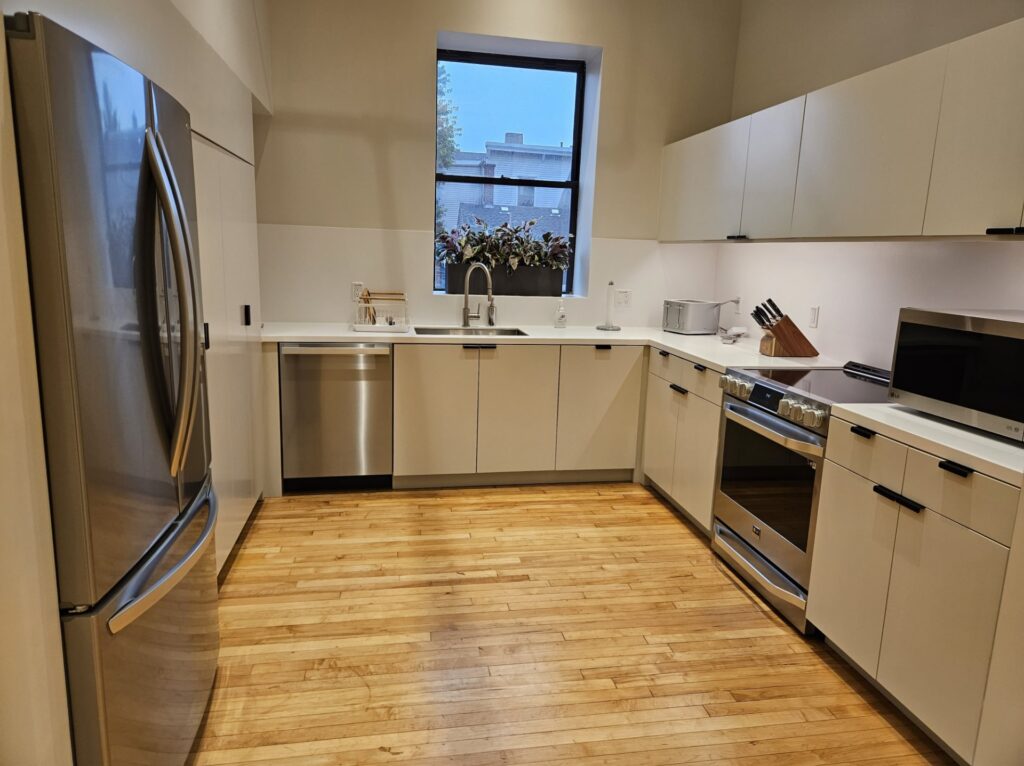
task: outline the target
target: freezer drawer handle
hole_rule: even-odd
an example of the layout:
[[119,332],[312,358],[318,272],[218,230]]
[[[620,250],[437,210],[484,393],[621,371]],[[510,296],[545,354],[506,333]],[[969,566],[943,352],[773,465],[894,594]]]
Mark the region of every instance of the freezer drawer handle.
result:
[[962,478],[968,477],[974,473],[974,469],[949,460],[943,460],[938,463],[938,467],[943,470],[954,474]]
[[128,627],[156,604],[187,576],[204,555],[214,540],[214,533],[218,512],[216,497],[211,490],[208,500],[210,510],[206,524],[199,538],[185,556],[146,591],[134,597],[110,617],[106,624],[112,634],[116,634]]
[[882,485],[876,485],[872,488],[874,492],[891,501],[916,513],[919,513],[925,509],[924,505],[910,499]]
[[282,355],[305,355],[328,356],[387,356],[391,353],[389,347],[357,347],[335,346],[282,346],[281,351]]

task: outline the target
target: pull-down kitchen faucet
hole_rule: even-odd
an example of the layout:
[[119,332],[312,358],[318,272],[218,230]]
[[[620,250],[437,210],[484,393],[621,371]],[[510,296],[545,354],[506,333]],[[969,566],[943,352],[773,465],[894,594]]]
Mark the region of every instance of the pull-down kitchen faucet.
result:
[[464,304],[462,312],[462,327],[470,327],[470,319],[477,319],[481,317],[478,303],[476,313],[471,313],[469,307],[469,286],[472,273],[477,269],[482,269],[486,278],[488,307],[487,312],[487,322],[489,326],[494,326],[496,321],[496,307],[494,303],[492,278],[490,269],[484,264],[480,262],[475,262],[467,269],[464,282]]

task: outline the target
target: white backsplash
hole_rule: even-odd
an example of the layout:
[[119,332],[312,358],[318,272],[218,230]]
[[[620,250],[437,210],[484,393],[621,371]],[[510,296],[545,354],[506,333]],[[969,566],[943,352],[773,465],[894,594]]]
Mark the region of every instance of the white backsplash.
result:
[[[412,322],[420,324],[457,324],[461,319],[462,295],[439,295],[432,291],[431,231],[338,228],[293,225],[259,224],[262,317],[266,321],[305,321],[352,322],[354,310],[349,294],[352,281],[362,282],[370,289],[406,290]],[[713,293],[715,245],[663,245],[651,240],[594,239],[589,263],[588,296],[565,298],[569,325],[596,325],[604,320],[607,281],[614,280],[617,286],[632,291],[631,306],[616,306],[615,321],[623,326],[660,326],[662,300],[667,297],[707,297]],[[553,324],[558,298],[500,296],[496,298],[499,325]],[[483,278],[476,276],[473,283],[477,296],[471,296],[471,307],[481,300]]]
[[[896,241],[892,242],[822,242],[729,244],[719,246],[716,264],[716,293],[742,295],[743,301],[735,322],[757,329],[749,315],[755,303],[771,296],[806,333],[822,354],[844,361],[850,359],[890,368],[899,308],[906,306],[929,308],[1024,308],[1024,243],[1001,241]],[[811,306],[821,306],[817,329],[809,328]]]

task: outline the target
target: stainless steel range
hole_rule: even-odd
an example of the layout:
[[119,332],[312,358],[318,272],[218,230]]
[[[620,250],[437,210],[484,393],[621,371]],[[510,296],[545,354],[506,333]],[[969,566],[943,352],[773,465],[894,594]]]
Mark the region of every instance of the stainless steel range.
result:
[[851,362],[841,368],[749,370],[729,368],[721,381],[726,393],[723,404],[723,428],[717,493],[715,497],[712,548],[799,630],[806,631],[805,613],[820,481],[832,404],[842,403],[883,402],[887,399],[888,371]]

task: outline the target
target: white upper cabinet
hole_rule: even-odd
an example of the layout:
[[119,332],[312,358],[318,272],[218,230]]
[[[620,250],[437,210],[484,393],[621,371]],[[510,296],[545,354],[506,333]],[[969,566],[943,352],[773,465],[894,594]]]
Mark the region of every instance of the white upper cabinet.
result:
[[751,115],[740,234],[751,239],[785,238],[790,237],[806,96],[801,96]]
[[1010,228],[1020,225],[1024,198],[1024,23],[1023,19],[964,39],[950,45],[924,230],[925,235],[982,235],[989,227]]
[[745,117],[666,146],[663,151],[659,241],[721,240],[739,234],[751,117]]
[[921,235],[925,211],[948,48],[938,48],[813,92],[807,96],[792,231],[794,237],[876,237]]

